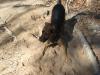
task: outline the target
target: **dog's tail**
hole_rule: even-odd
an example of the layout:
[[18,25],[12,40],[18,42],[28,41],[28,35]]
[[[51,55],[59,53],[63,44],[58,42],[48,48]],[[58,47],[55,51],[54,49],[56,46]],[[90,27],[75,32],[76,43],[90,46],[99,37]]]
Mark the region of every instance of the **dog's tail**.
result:
[[61,4],[61,0],[57,0],[57,4]]

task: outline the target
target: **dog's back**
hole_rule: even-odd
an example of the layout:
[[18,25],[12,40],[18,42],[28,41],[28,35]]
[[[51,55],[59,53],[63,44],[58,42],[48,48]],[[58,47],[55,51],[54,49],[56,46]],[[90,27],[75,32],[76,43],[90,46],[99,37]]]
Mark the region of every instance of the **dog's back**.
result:
[[42,34],[40,38],[39,37],[40,41],[44,42],[48,40],[53,43],[58,41],[58,40],[60,37],[60,33],[64,23],[65,19],[65,10],[62,4],[61,5],[61,0],[58,0],[57,4],[53,7],[51,19],[51,24],[48,24],[46,23],[42,31]]
[[65,11],[64,7],[61,3],[61,0],[58,0],[57,4],[55,5],[52,11],[51,22],[51,24],[55,26],[55,28],[59,30],[63,24],[65,19]]

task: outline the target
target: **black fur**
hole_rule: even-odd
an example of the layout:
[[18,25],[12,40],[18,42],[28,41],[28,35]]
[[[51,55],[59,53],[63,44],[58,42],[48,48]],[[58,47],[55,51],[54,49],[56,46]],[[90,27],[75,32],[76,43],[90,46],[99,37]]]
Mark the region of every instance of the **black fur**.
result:
[[55,32],[55,30],[54,26],[53,26],[49,23],[46,22],[44,28],[43,28],[41,37],[38,39],[42,42],[44,42],[48,40],[49,38],[50,40],[50,36],[51,38]]
[[97,19],[100,19],[100,14],[96,14],[94,17]]
[[65,19],[65,10],[62,4],[60,3],[58,4],[56,4],[53,9],[52,12],[51,21],[51,25],[54,25],[56,29],[57,32],[60,32],[62,26],[63,26]]
[[57,4],[53,7],[51,18],[51,24],[47,23],[45,23],[45,25],[42,31],[42,34],[40,38],[39,39],[40,41],[45,42],[47,40],[48,40],[53,43],[55,43],[57,40],[58,42],[58,40],[60,37],[61,28],[63,27],[65,19],[65,10],[63,5],[62,5],[60,0],[59,0]]

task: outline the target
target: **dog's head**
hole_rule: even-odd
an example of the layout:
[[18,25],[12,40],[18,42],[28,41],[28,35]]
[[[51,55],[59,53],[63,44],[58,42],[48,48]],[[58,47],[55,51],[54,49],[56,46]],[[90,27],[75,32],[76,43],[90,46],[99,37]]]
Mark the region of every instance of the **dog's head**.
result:
[[39,39],[42,43],[43,42],[47,41],[54,32],[55,28],[54,30],[53,24],[52,26],[51,24],[46,22],[44,27],[42,31],[42,34]]

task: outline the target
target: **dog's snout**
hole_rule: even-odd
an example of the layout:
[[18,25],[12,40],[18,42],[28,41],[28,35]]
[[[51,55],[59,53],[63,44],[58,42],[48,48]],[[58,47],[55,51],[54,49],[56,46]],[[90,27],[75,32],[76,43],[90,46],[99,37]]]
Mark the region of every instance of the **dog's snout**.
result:
[[39,37],[39,40],[42,42],[44,42],[49,39],[48,38],[46,35],[41,35],[43,36]]

